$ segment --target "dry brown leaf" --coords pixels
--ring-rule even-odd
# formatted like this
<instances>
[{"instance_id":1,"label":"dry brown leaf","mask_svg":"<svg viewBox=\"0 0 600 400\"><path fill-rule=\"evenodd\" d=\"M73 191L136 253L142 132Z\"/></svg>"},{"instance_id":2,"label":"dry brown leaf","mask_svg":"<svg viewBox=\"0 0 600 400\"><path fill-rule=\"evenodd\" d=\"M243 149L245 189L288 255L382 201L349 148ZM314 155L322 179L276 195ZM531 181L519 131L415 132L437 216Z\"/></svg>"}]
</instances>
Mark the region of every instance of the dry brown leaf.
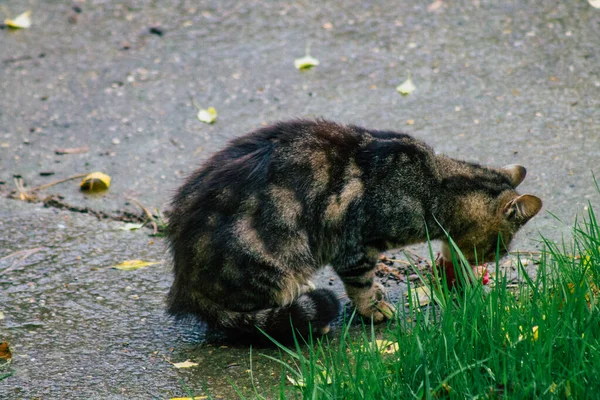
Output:
<instances>
[{"instance_id":1,"label":"dry brown leaf","mask_svg":"<svg viewBox=\"0 0 600 400\"><path fill-rule=\"evenodd\" d=\"M12 359L12 354L10 350L7 342L0 342L0 359L7 360L7 361Z\"/></svg>"}]
</instances>

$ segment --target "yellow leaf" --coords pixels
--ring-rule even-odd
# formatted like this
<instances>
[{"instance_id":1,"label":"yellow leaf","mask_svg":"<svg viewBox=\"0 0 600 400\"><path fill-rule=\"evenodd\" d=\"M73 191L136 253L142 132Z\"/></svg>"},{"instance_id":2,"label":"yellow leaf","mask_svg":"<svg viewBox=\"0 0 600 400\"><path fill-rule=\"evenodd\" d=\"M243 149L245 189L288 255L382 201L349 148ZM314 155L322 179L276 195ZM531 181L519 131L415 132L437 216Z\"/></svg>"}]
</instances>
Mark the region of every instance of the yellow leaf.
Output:
<instances>
[{"instance_id":1,"label":"yellow leaf","mask_svg":"<svg viewBox=\"0 0 600 400\"><path fill-rule=\"evenodd\" d=\"M558 385L554 382L550 385L549 392L551 393L555 393L557 389Z\"/></svg>"},{"instance_id":2,"label":"yellow leaf","mask_svg":"<svg viewBox=\"0 0 600 400\"><path fill-rule=\"evenodd\" d=\"M208 399L208 396L204 396L204 395L202 396L186 397L182 397L170 398L170 400L203 400Z\"/></svg>"},{"instance_id":3,"label":"yellow leaf","mask_svg":"<svg viewBox=\"0 0 600 400\"><path fill-rule=\"evenodd\" d=\"M207 109L201 109L198 111L197 118L202 122L209 124L213 124L216 120L217 116L217 112L215 108L214 107L210 107Z\"/></svg>"},{"instance_id":4,"label":"yellow leaf","mask_svg":"<svg viewBox=\"0 0 600 400\"><path fill-rule=\"evenodd\" d=\"M411 94L416 88L411 78L411 74L409 73L407 80L396 88L397 91L404 96Z\"/></svg>"},{"instance_id":5,"label":"yellow leaf","mask_svg":"<svg viewBox=\"0 0 600 400\"><path fill-rule=\"evenodd\" d=\"M297 69L302 70L311 68L320 64L319 60L313 57L308 54L307 53L304 57L300 58L294 60L294 65Z\"/></svg>"},{"instance_id":6,"label":"yellow leaf","mask_svg":"<svg viewBox=\"0 0 600 400\"><path fill-rule=\"evenodd\" d=\"M84 177L80 184L80 189L84 191L95 192L106 190L110 187L111 177L101 172L94 172Z\"/></svg>"},{"instance_id":7,"label":"yellow leaf","mask_svg":"<svg viewBox=\"0 0 600 400\"><path fill-rule=\"evenodd\" d=\"M381 354L392 354L396 353L399 349L399 344L398 342L394 342L387 340L380 340L378 339L374 342L376 342L376 346L378 350Z\"/></svg>"},{"instance_id":8,"label":"yellow leaf","mask_svg":"<svg viewBox=\"0 0 600 400\"><path fill-rule=\"evenodd\" d=\"M432 295L429 287L425 286L415 288L411 289L411 296L412 304L413 308L421 307L429 304L432 299ZM409 307L409 303L405 303L405 306ZM407 295L408 297L408 292Z\"/></svg>"},{"instance_id":9,"label":"yellow leaf","mask_svg":"<svg viewBox=\"0 0 600 400\"><path fill-rule=\"evenodd\" d=\"M287 380L294 386L299 387L305 387L306 385L306 384L302 378L298 378L297 380L294 378L288 375L286 375Z\"/></svg>"},{"instance_id":10,"label":"yellow leaf","mask_svg":"<svg viewBox=\"0 0 600 400\"><path fill-rule=\"evenodd\" d=\"M200 365L197 363L191 362L190 360L186 360L185 362L176 363L172 363L172 365L176 368L180 369L181 368L188 368Z\"/></svg>"},{"instance_id":11,"label":"yellow leaf","mask_svg":"<svg viewBox=\"0 0 600 400\"><path fill-rule=\"evenodd\" d=\"M588 0L589 3L592 7L596 8L600 8L600 0Z\"/></svg>"},{"instance_id":12,"label":"yellow leaf","mask_svg":"<svg viewBox=\"0 0 600 400\"><path fill-rule=\"evenodd\" d=\"M539 337L538 330L538 326L533 326L532 329L533 334L532 339L533 341L537 341Z\"/></svg>"},{"instance_id":13,"label":"yellow leaf","mask_svg":"<svg viewBox=\"0 0 600 400\"><path fill-rule=\"evenodd\" d=\"M29 10L17 16L16 18L12 19L5 19L4 23L9 27L11 28L18 29L25 29L31 27L31 17L30 19L31 11Z\"/></svg>"},{"instance_id":14,"label":"yellow leaf","mask_svg":"<svg viewBox=\"0 0 600 400\"><path fill-rule=\"evenodd\" d=\"M111 268L127 271L134 270L148 266L152 265L159 264L159 262L148 262L141 260L129 260L123 262L119 264L113 265Z\"/></svg>"},{"instance_id":15,"label":"yellow leaf","mask_svg":"<svg viewBox=\"0 0 600 400\"><path fill-rule=\"evenodd\" d=\"M332 384L332 379L330 375L328 374L326 370L322 369L319 374L315 376L319 377L319 379L321 383L329 385ZM304 387L307 385L302 377L296 379L288 375L286 375L287 380L294 386L299 387Z\"/></svg>"}]
</instances>

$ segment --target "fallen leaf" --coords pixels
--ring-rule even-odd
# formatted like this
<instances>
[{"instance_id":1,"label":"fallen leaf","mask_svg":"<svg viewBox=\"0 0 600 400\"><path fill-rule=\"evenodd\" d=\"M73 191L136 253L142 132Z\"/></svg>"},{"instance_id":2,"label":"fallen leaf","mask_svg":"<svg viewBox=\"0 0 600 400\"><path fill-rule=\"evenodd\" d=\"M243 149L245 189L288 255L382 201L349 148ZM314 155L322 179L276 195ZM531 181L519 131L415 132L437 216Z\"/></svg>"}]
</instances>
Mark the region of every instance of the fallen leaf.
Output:
<instances>
[{"instance_id":1,"label":"fallen leaf","mask_svg":"<svg viewBox=\"0 0 600 400\"><path fill-rule=\"evenodd\" d=\"M435 0L433 3L429 4L427 8L428 12L432 12L438 10L443 5L443 1L441 0Z\"/></svg>"},{"instance_id":2,"label":"fallen leaf","mask_svg":"<svg viewBox=\"0 0 600 400\"><path fill-rule=\"evenodd\" d=\"M5 319L5 315L4 313L0 311L0 320L4 320Z\"/></svg>"},{"instance_id":3,"label":"fallen leaf","mask_svg":"<svg viewBox=\"0 0 600 400\"><path fill-rule=\"evenodd\" d=\"M213 124L216 120L217 116L217 112L215 108L214 107L210 107L207 109L201 109L198 111L197 118L202 122L209 124Z\"/></svg>"},{"instance_id":4,"label":"fallen leaf","mask_svg":"<svg viewBox=\"0 0 600 400\"><path fill-rule=\"evenodd\" d=\"M331 375L327 373L327 371L322 369L318 375L316 376L318 377L320 376L319 380L323 383L328 385L332 384L332 380ZM288 375L286 375L287 380L293 385L297 387L305 387L306 383L302 377L296 379Z\"/></svg>"},{"instance_id":5,"label":"fallen leaf","mask_svg":"<svg viewBox=\"0 0 600 400\"><path fill-rule=\"evenodd\" d=\"M589 3L592 7L596 8L600 8L600 0L588 0Z\"/></svg>"},{"instance_id":6,"label":"fallen leaf","mask_svg":"<svg viewBox=\"0 0 600 400\"><path fill-rule=\"evenodd\" d=\"M130 260L111 266L111 268L125 271L129 271L139 269L148 266L153 265L160 264L160 262L149 262L141 260Z\"/></svg>"},{"instance_id":7,"label":"fallen leaf","mask_svg":"<svg viewBox=\"0 0 600 400\"><path fill-rule=\"evenodd\" d=\"M60 148L55 150L55 154L59 155L72 154L79 154L86 153L89 151L89 147L85 146L84 147L72 148Z\"/></svg>"},{"instance_id":8,"label":"fallen leaf","mask_svg":"<svg viewBox=\"0 0 600 400\"><path fill-rule=\"evenodd\" d=\"M302 378L298 378L297 380L294 378L288 375L286 375L287 380L294 386L299 387L305 387L306 385L306 384Z\"/></svg>"},{"instance_id":9,"label":"fallen leaf","mask_svg":"<svg viewBox=\"0 0 600 400\"><path fill-rule=\"evenodd\" d=\"M376 347L380 354L393 354L399 351L399 343L397 342L393 342L388 340L384 340L377 339L375 342Z\"/></svg>"},{"instance_id":10,"label":"fallen leaf","mask_svg":"<svg viewBox=\"0 0 600 400\"><path fill-rule=\"evenodd\" d=\"M412 93L416 88L412 80L411 75L409 72L408 79L396 88L397 91L404 96L406 96Z\"/></svg>"},{"instance_id":11,"label":"fallen leaf","mask_svg":"<svg viewBox=\"0 0 600 400\"><path fill-rule=\"evenodd\" d=\"M7 361L12 359L12 354L10 350L7 342L0 342L0 359L7 360Z\"/></svg>"},{"instance_id":12,"label":"fallen leaf","mask_svg":"<svg viewBox=\"0 0 600 400\"><path fill-rule=\"evenodd\" d=\"M119 227L120 230L129 231L137 230L143 227L144 225L144 223L137 223L139 224L131 223L125 223L123 226Z\"/></svg>"},{"instance_id":13,"label":"fallen leaf","mask_svg":"<svg viewBox=\"0 0 600 400\"><path fill-rule=\"evenodd\" d=\"M30 19L31 12L32 11L28 10L14 18L15 19L5 19L4 23L9 27L11 28L18 29L23 29L30 28L31 26L31 17Z\"/></svg>"},{"instance_id":14,"label":"fallen leaf","mask_svg":"<svg viewBox=\"0 0 600 400\"><path fill-rule=\"evenodd\" d=\"M195 396L193 397L182 397L170 398L170 400L203 400L208 399L208 396Z\"/></svg>"},{"instance_id":15,"label":"fallen leaf","mask_svg":"<svg viewBox=\"0 0 600 400\"><path fill-rule=\"evenodd\" d=\"M412 301L412 305L414 308L423 306L428 305L431 301L432 297L431 292L429 287L425 286L415 288L411 289L410 293L410 297ZM405 303L405 306L409 307L409 303ZM408 298L408 293L406 295Z\"/></svg>"},{"instance_id":16,"label":"fallen leaf","mask_svg":"<svg viewBox=\"0 0 600 400\"><path fill-rule=\"evenodd\" d=\"M294 65L297 69L302 70L309 69L320 64L319 60L307 54L304 57L300 58L294 60Z\"/></svg>"},{"instance_id":17,"label":"fallen leaf","mask_svg":"<svg viewBox=\"0 0 600 400\"><path fill-rule=\"evenodd\" d=\"M179 369L184 368L188 368L200 365L197 363L191 362L190 360L186 360L185 362L176 363L172 363L172 364L174 367Z\"/></svg>"},{"instance_id":18,"label":"fallen leaf","mask_svg":"<svg viewBox=\"0 0 600 400\"><path fill-rule=\"evenodd\" d=\"M106 190L110 187L111 177L101 172L94 172L84 177L80 184L80 189L83 191L96 192Z\"/></svg>"}]
</instances>

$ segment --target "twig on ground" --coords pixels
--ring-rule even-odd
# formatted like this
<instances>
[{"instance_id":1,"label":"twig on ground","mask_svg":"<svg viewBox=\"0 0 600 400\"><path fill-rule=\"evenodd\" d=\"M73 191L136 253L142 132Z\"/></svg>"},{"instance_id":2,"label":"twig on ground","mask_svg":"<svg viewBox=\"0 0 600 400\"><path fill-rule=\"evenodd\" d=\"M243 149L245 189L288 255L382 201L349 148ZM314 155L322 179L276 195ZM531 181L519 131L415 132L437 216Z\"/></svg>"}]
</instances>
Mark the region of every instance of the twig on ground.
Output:
<instances>
[{"instance_id":1,"label":"twig on ground","mask_svg":"<svg viewBox=\"0 0 600 400\"><path fill-rule=\"evenodd\" d=\"M146 215L153 227L153 233L155 236L158 232L158 227L155 221L155 219L153 215L140 201L133 197L129 196L125 196L127 199L133 202L141 208Z\"/></svg>"},{"instance_id":2,"label":"twig on ground","mask_svg":"<svg viewBox=\"0 0 600 400\"><path fill-rule=\"evenodd\" d=\"M32 195L28 193L28 191L24 186L23 179L19 177L18 178L14 178L14 182L17 189L19 195L19 199L23 200L24 201L32 201L36 200L37 197Z\"/></svg>"},{"instance_id":3,"label":"twig on ground","mask_svg":"<svg viewBox=\"0 0 600 400\"><path fill-rule=\"evenodd\" d=\"M25 188L22 178L15 178L14 181L19 195L19 199L30 202L39 200L35 193L39 191L43 190L55 185L68 181L84 177L88 174L78 174L69 177L53 181L46 184L33 187L29 188Z\"/></svg>"},{"instance_id":4,"label":"twig on ground","mask_svg":"<svg viewBox=\"0 0 600 400\"><path fill-rule=\"evenodd\" d=\"M13 257L23 254L23 256L17 260L14 261L11 266L2 271L2 275L6 274L12 271L18 267L24 260L33 254L43 249L43 247L39 247L37 248L23 250L15 252L4 257L0 258L0 261Z\"/></svg>"},{"instance_id":5,"label":"twig on ground","mask_svg":"<svg viewBox=\"0 0 600 400\"><path fill-rule=\"evenodd\" d=\"M43 190L55 185L58 184L71 180L72 180L84 177L88 175L89 174L78 174L69 177L50 182L46 184L34 187L28 190L30 191L30 192Z\"/></svg>"}]
</instances>

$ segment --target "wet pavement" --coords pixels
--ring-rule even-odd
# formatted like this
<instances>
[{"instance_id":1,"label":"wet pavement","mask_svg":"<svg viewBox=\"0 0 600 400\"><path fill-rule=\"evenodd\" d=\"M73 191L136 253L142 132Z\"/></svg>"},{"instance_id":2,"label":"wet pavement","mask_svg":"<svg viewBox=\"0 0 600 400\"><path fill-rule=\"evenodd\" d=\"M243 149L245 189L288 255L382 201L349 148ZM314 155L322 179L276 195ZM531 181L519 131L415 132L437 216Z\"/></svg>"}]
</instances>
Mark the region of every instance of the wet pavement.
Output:
<instances>
[{"instance_id":1,"label":"wet pavement","mask_svg":"<svg viewBox=\"0 0 600 400\"><path fill-rule=\"evenodd\" d=\"M600 175L600 11L583 2L539 1L448 1L428 12L428 2L383 2L335 1L317 5L306 1L290 3L259 1L129 1L123 4L106 1L47 2L31 0L33 27L19 31L0 29L0 182L0 313L0 339L11 343L14 375L0 382L0 398L165 398L185 395L184 385L201 395L205 384L212 394L234 399L230 378L252 398L248 347L210 343L201 325L175 322L164 315L164 296L171 282L168 262L129 272L106 268L127 259L166 260L163 239L150 236L148 230L129 232L117 229L123 222L3 198L14 188L13 176L19 175L29 187L80 173L102 171L114 178L108 195L90 197L81 193L75 180L54 186L42 193L59 195L61 205L119 218L140 211L127 197L135 197L150 209L165 209L171 195L187 173L230 139L267 123L286 118L321 116L338 121L411 133L449 155L498 166L521 162L529 171L521 190L541 196L547 212L533 219L518 237L514 248L537 250L538 232L555 241L569 235L574 217L590 203L600 205L592 174ZM279 367L258 356L253 365L260 394L279 383ZM310 71L296 71L292 62L305 54L306 45L321 64ZM220 116L213 126L197 121L197 105L216 108ZM25 10L23 1L10 0L0 3L0 13L13 16ZM404 98L394 90L410 73L417 90ZM178 362L188 359L200 363L198 367L177 371L167 360ZM87 153L56 155L56 149L88 147ZM325 272L320 284L328 286L330 272Z\"/></svg>"}]
</instances>

